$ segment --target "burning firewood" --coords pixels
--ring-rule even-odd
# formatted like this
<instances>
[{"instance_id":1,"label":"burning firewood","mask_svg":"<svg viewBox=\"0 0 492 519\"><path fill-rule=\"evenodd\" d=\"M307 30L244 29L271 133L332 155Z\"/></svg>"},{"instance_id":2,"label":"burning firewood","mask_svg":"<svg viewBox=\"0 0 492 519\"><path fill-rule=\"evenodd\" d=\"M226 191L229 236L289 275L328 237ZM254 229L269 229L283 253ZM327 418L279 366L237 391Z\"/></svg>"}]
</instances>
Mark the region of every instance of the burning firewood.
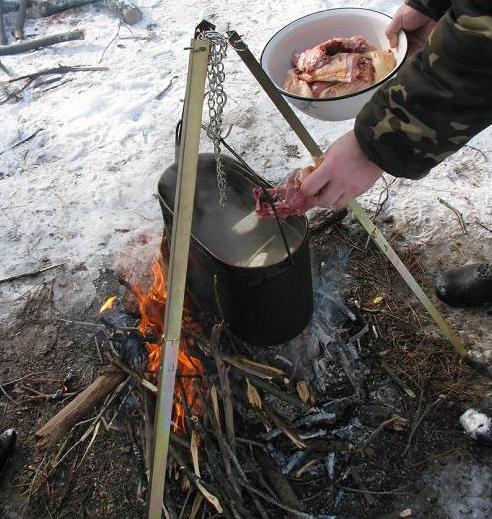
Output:
<instances>
[{"instance_id":1,"label":"burning firewood","mask_svg":"<svg viewBox=\"0 0 492 519\"><path fill-rule=\"evenodd\" d=\"M109 394L114 391L119 384L124 380L127 375L121 371L110 370L103 373L73 400L36 432L35 435L38 439L37 446L40 448L45 448L53 445L66 435L72 428L77 423L85 416L100 402Z\"/></svg>"}]
</instances>

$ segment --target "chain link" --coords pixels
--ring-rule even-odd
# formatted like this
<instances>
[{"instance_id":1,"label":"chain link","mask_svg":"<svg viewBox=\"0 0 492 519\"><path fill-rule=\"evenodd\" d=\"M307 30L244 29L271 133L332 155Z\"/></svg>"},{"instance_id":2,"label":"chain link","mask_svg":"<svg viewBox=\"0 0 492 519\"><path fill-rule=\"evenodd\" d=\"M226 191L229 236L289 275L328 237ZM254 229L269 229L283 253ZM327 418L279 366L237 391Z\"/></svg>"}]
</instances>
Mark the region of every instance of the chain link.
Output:
<instances>
[{"instance_id":1,"label":"chain link","mask_svg":"<svg viewBox=\"0 0 492 519\"><path fill-rule=\"evenodd\" d=\"M210 49L207 74L209 86L208 97L209 121L207 132L207 136L211 139L213 143L217 172L217 182L220 204L224 206L227 197L226 192L227 186L225 173L221 157L221 152L220 143L222 127L222 113L227 100L227 96L223 87L225 79L223 60L226 56L227 46L227 40L223 35L216 31L205 31L204 36L210 43Z\"/></svg>"}]
</instances>

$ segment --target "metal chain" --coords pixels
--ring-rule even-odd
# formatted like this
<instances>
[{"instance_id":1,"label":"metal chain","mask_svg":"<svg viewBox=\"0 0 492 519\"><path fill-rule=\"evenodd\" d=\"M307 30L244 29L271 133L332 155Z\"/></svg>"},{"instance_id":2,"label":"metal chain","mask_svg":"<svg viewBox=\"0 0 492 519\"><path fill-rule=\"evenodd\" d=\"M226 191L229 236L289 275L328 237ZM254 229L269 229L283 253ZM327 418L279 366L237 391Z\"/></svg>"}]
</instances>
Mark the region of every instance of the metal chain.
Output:
<instances>
[{"instance_id":1,"label":"metal chain","mask_svg":"<svg viewBox=\"0 0 492 519\"><path fill-rule=\"evenodd\" d=\"M207 135L213 142L217 173L217 182L220 204L225 206L227 184L221 156L220 142L222 129L222 113L227 100L227 96L224 90L223 86L225 79L223 60L226 55L227 47L227 40L223 35L216 31L205 31L204 36L210 43L210 49L207 74L209 86L208 97L209 121Z\"/></svg>"}]
</instances>

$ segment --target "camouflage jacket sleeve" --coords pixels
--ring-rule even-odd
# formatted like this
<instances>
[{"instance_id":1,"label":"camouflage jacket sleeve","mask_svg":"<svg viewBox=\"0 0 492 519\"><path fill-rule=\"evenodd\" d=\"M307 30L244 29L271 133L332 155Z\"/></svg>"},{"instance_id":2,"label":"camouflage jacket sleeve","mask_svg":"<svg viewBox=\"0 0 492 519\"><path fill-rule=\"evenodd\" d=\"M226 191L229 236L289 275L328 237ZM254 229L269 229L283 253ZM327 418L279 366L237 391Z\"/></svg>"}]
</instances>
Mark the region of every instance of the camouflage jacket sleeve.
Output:
<instances>
[{"instance_id":1,"label":"camouflage jacket sleeve","mask_svg":"<svg viewBox=\"0 0 492 519\"><path fill-rule=\"evenodd\" d=\"M439 20L451 6L451 0L406 0L405 3L411 7L432 18L435 20Z\"/></svg>"},{"instance_id":2,"label":"camouflage jacket sleeve","mask_svg":"<svg viewBox=\"0 0 492 519\"><path fill-rule=\"evenodd\" d=\"M419 178L425 175L435 166L462 146L472 137L492 123L492 2L488 0L453 0L452 5L435 27L425 48L405 64L395 78L379 89L358 115L355 126L356 138L368 157L385 171L397 177Z\"/></svg>"}]
</instances>

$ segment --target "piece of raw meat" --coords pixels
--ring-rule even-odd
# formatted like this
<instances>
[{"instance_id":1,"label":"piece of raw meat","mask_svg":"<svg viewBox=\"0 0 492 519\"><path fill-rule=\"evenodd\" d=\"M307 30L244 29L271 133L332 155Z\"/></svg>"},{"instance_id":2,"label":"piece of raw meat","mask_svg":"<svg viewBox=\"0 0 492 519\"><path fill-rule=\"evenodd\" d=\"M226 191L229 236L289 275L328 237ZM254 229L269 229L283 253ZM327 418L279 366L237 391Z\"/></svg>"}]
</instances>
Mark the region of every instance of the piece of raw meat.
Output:
<instances>
[{"instance_id":1,"label":"piece of raw meat","mask_svg":"<svg viewBox=\"0 0 492 519\"><path fill-rule=\"evenodd\" d=\"M395 67L396 63L395 58L391 50L377 51L367 43L364 37L360 36L349 38L333 38L301 53L295 52L291 59L295 67L288 71L283 87L287 91L300 97L321 99L338 97L359 92L388 76Z\"/></svg>"},{"instance_id":2,"label":"piece of raw meat","mask_svg":"<svg viewBox=\"0 0 492 519\"><path fill-rule=\"evenodd\" d=\"M303 73L299 74L299 78L307 82L323 81L330 82L350 83L358 79L363 79L368 82L374 80L374 69L370 58L365 57L357 53L340 53L335 56L331 57L327 63L309 73Z\"/></svg>"},{"instance_id":3,"label":"piece of raw meat","mask_svg":"<svg viewBox=\"0 0 492 519\"><path fill-rule=\"evenodd\" d=\"M362 53L373 49L367 43L363 36L355 36L350 38L334 37L310 49L306 49L297 56L298 52L293 54L292 62L296 65L297 69L301 72L309 73L322 66L329 61L330 57L340 53ZM294 63L294 58L298 59Z\"/></svg>"},{"instance_id":4,"label":"piece of raw meat","mask_svg":"<svg viewBox=\"0 0 492 519\"><path fill-rule=\"evenodd\" d=\"M283 183L275 187L266 190L274 205L278 215L285 218L285 217L304 214L307 210L314 206L314 198L305 196L300 189L303 179L318 167L322 161L322 157L314 157L314 164L304 168L300 168L291 173ZM253 189L253 196L256 202L256 213L259 218L271 218L276 217L271 204L262 188L258 187Z\"/></svg>"},{"instance_id":5,"label":"piece of raw meat","mask_svg":"<svg viewBox=\"0 0 492 519\"><path fill-rule=\"evenodd\" d=\"M364 54L364 58L370 59L375 70L374 81L379 81L388 75L394 69L396 65L396 61L394 55L392 51L388 49L389 50L377 51L371 51Z\"/></svg>"},{"instance_id":6,"label":"piece of raw meat","mask_svg":"<svg viewBox=\"0 0 492 519\"><path fill-rule=\"evenodd\" d=\"M285 90L293 94L304 97L312 97L313 93L309 84L305 81L299 78L295 70L296 69L290 69L287 74L287 76L283 86Z\"/></svg>"},{"instance_id":7,"label":"piece of raw meat","mask_svg":"<svg viewBox=\"0 0 492 519\"><path fill-rule=\"evenodd\" d=\"M311 83L310 86L312 93L314 97L318 98L323 91L329 87L334 85L337 83L331 82L321 81L318 81Z\"/></svg>"},{"instance_id":8,"label":"piece of raw meat","mask_svg":"<svg viewBox=\"0 0 492 519\"><path fill-rule=\"evenodd\" d=\"M343 96L355 93L369 87L370 83L365 82L364 80L359 79L349 83L335 83L329 84L326 88L322 90L318 93L317 98L321 99L332 98Z\"/></svg>"}]
</instances>

